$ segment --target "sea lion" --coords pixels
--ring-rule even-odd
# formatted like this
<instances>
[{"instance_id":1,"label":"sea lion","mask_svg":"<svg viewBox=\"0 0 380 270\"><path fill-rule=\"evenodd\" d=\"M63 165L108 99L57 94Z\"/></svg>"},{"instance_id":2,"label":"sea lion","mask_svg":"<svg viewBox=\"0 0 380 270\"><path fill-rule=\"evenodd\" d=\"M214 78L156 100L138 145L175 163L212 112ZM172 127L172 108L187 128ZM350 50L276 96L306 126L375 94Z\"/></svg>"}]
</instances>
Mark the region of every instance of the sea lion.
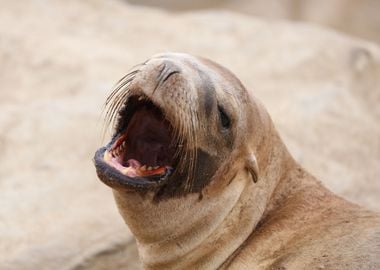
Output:
<instances>
[{"instance_id":1,"label":"sea lion","mask_svg":"<svg viewBox=\"0 0 380 270\"><path fill-rule=\"evenodd\" d=\"M115 131L111 142L97 151L94 158L98 176L106 184L112 188L120 212L136 239L140 259L145 269L380 269L380 215L366 210L335 195L326 188L295 161L280 138L264 106L242 84L232 73L225 68L209 60L178 53L168 53L154 56L120 80L107 101L108 110L107 119L115 122Z\"/></svg>"}]
</instances>

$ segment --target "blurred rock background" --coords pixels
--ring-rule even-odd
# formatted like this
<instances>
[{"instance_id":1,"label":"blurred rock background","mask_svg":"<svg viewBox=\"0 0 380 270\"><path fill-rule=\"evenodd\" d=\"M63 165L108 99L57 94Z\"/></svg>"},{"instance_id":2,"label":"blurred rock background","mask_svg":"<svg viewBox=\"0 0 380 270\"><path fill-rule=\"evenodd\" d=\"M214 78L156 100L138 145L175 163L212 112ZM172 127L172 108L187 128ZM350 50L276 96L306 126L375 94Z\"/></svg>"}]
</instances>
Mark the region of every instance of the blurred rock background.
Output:
<instances>
[{"instance_id":1,"label":"blurred rock background","mask_svg":"<svg viewBox=\"0 0 380 270\"><path fill-rule=\"evenodd\" d=\"M0 159L0 269L73 269L77 270L102 269L138 269L138 261L133 239L117 212L110 189L98 181L92 163L93 152L108 139L102 139L102 108L106 97L115 82L134 65L143 61L153 54L165 51L179 51L208 57L231 69L248 88L254 89L269 111L285 142L296 159L333 191L372 210L380 211L380 50L378 46L380 25L378 13L380 2L375 0L285 1L215 1L166 1L80 0L24 0L14 1L0 0L0 148L2 152Z\"/></svg>"},{"instance_id":2,"label":"blurred rock background","mask_svg":"<svg viewBox=\"0 0 380 270\"><path fill-rule=\"evenodd\" d=\"M380 3L378 0L327 0L268 0L264 1L258 0L195 0L191 1L181 0L124 0L127 2L136 5L150 6L174 12L181 12L203 10L211 10L220 9L238 12L244 14L269 20L287 20L295 22L303 22L317 24L335 29L348 34L380 43L380 15L379 17Z\"/></svg>"}]
</instances>

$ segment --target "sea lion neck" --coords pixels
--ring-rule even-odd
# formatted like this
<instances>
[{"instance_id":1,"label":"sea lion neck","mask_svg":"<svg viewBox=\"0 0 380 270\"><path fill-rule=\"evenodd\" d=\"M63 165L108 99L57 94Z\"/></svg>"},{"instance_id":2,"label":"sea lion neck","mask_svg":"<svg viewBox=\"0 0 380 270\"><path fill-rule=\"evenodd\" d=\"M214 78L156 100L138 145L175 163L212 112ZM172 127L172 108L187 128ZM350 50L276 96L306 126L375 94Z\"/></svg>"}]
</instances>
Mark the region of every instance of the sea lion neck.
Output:
<instances>
[{"instance_id":1,"label":"sea lion neck","mask_svg":"<svg viewBox=\"0 0 380 270\"><path fill-rule=\"evenodd\" d=\"M257 211L252 198L254 186L246 170L242 170L235 177L228 186L216 195L210 196L205 193L201 201L198 194L190 194L185 197L173 198L155 203L153 201L153 195L148 194L144 197L136 193L128 193L121 191L114 191L115 198L121 214L136 238L140 259L146 269L211 269L218 265L222 265L245 240L249 235L260 218L262 211Z\"/></svg>"},{"instance_id":2,"label":"sea lion neck","mask_svg":"<svg viewBox=\"0 0 380 270\"><path fill-rule=\"evenodd\" d=\"M239 249L254 231L256 226L262 219L264 214L271 206L272 194L280 181L286 174L286 170L293 166L294 162L274 129L272 136L263 142L258 154L265 149L267 155L258 156L258 163L266 162L275 156L280 157L276 160L288 160L288 162L279 164L272 160L273 165L261 166L258 182L254 183L248 170L243 167L238 169L236 174L224 188L210 191L206 189L201 200L198 194L189 194L185 197L171 198L156 202L154 200L154 194L147 194L143 196L139 194L120 190L114 190L115 198L121 214L136 238L140 259L146 269L187 269L192 268L201 269L205 268L213 269L231 259L238 253ZM209 190L211 190L214 183L218 183L218 179L214 179Z\"/></svg>"}]
</instances>

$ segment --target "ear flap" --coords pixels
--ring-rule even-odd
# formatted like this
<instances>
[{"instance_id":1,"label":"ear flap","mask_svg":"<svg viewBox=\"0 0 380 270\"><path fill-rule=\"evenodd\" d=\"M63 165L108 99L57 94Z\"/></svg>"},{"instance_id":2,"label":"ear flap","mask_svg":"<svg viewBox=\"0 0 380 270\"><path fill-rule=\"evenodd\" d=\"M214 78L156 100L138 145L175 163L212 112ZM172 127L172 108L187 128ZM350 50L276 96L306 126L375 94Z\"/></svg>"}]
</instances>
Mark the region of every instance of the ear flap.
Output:
<instances>
[{"instance_id":1,"label":"ear flap","mask_svg":"<svg viewBox=\"0 0 380 270\"><path fill-rule=\"evenodd\" d=\"M250 173L252 177L254 183L257 183L258 179L258 175L259 171L257 160L254 154L252 152L247 159L246 167L247 169Z\"/></svg>"}]
</instances>

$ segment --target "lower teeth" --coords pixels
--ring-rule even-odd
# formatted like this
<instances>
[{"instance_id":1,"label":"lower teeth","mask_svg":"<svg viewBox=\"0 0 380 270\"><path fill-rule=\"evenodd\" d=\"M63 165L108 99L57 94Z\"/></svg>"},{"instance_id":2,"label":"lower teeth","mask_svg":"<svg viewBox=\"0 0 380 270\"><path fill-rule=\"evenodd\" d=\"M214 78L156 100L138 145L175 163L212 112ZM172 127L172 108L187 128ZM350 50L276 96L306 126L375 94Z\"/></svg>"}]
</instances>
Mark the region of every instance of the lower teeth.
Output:
<instances>
[{"instance_id":1,"label":"lower teeth","mask_svg":"<svg viewBox=\"0 0 380 270\"><path fill-rule=\"evenodd\" d=\"M118 170L125 175L130 177L152 175L154 169L155 170L159 170L156 174L161 174L165 172L166 171L165 167L159 166L153 166L141 165L139 161L132 159L128 160L124 166L117 161L117 156L115 155L115 151L110 150L112 151L109 151L105 152L104 156L104 160L110 165Z\"/></svg>"}]
</instances>

